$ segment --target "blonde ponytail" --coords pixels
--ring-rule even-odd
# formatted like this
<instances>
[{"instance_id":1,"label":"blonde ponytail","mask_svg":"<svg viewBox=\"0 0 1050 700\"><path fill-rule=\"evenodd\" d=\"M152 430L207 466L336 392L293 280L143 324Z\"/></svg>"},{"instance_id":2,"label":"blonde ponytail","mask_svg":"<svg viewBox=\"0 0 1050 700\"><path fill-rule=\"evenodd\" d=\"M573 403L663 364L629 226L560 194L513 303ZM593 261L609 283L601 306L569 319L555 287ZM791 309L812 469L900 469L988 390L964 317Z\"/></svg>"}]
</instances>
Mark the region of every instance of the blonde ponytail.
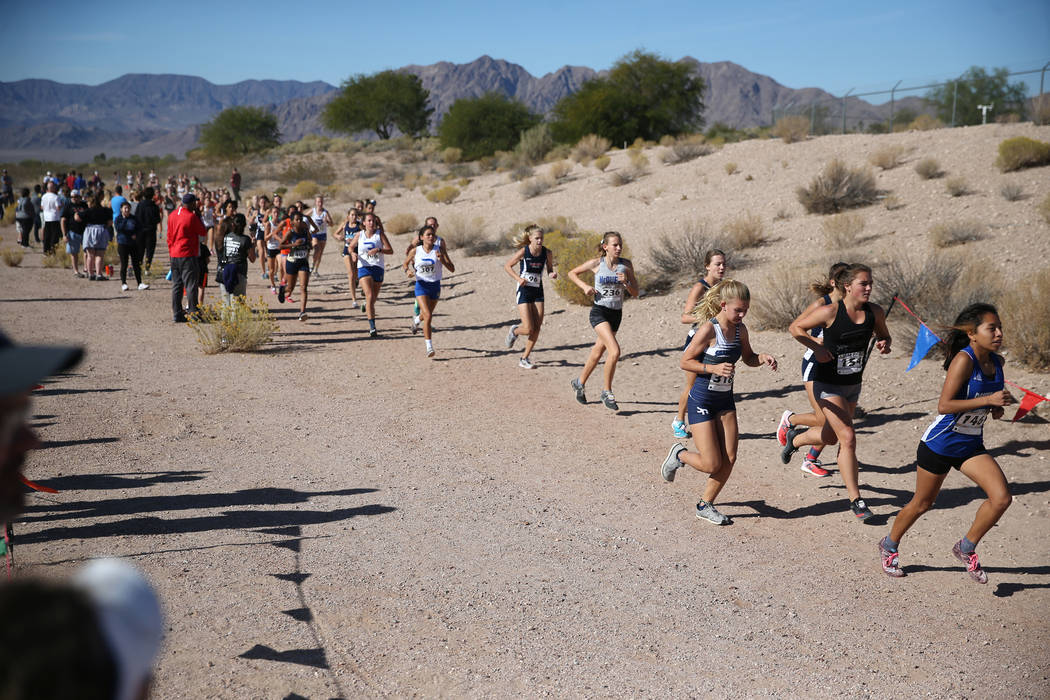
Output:
<instances>
[{"instance_id":1,"label":"blonde ponytail","mask_svg":"<svg viewBox=\"0 0 1050 700\"><path fill-rule=\"evenodd\" d=\"M693 317L700 323L711 319L719 313L722 303L734 299L750 302L750 292L746 285L735 280L726 278L722 280L705 293L692 312Z\"/></svg>"}]
</instances>

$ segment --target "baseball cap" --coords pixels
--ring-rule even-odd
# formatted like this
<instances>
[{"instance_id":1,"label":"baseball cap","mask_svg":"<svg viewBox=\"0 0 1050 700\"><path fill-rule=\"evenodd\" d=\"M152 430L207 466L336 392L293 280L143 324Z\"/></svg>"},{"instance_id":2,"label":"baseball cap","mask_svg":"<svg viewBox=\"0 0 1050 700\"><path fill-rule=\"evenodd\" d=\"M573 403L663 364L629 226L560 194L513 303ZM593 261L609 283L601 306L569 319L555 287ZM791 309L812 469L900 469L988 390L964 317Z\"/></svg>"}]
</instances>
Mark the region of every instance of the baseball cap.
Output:
<instances>
[{"instance_id":1,"label":"baseball cap","mask_svg":"<svg viewBox=\"0 0 1050 700\"><path fill-rule=\"evenodd\" d=\"M75 197L76 196L80 196L81 192L77 189L73 189L70 194Z\"/></svg>"},{"instance_id":2,"label":"baseball cap","mask_svg":"<svg viewBox=\"0 0 1050 700\"><path fill-rule=\"evenodd\" d=\"M186 205L194 203L198 200L195 195L191 193L188 193L182 196L182 203Z\"/></svg>"},{"instance_id":3,"label":"baseball cap","mask_svg":"<svg viewBox=\"0 0 1050 700\"><path fill-rule=\"evenodd\" d=\"M79 362L83 354L82 348L70 346L21 346L15 344L0 330L0 365L6 369L0 375L0 397L18 394L31 389L47 377L70 368Z\"/></svg>"}]
</instances>

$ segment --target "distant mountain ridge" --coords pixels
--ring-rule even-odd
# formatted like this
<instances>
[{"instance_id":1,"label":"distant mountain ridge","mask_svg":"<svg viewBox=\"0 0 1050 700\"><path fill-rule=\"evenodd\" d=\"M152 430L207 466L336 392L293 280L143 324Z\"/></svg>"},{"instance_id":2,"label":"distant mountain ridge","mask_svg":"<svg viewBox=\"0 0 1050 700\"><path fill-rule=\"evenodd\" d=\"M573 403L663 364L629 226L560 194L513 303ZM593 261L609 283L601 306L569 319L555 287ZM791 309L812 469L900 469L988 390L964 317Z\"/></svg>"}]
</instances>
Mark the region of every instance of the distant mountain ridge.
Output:
<instances>
[{"instance_id":1,"label":"distant mountain ridge","mask_svg":"<svg viewBox=\"0 0 1050 700\"><path fill-rule=\"evenodd\" d=\"M325 133L319 116L338 88L322 81L250 80L219 86L198 76L129 74L96 86L30 79L0 84L0 159L36 157L81 159L102 151L108 154L179 155L196 145L200 126L226 107L248 105L264 106L276 114L283 141L296 140L309 133ZM567 66L537 78L517 64L485 56L465 64L441 62L425 66L409 65L397 70L417 75L430 94L434 126L458 98L479 96L494 90L519 100L538 113L547 113L558 101L601 73L587 67ZM705 123L720 122L740 129L771 123L773 106L836 99L819 88L792 89L732 62L705 63L688 56L680 60L688 64L705 80ZM868 120L886 119L889 110L852 97L848 101L849 114ZM915 107L916 97L897 105Z\"/></svg>"}]
</instances>

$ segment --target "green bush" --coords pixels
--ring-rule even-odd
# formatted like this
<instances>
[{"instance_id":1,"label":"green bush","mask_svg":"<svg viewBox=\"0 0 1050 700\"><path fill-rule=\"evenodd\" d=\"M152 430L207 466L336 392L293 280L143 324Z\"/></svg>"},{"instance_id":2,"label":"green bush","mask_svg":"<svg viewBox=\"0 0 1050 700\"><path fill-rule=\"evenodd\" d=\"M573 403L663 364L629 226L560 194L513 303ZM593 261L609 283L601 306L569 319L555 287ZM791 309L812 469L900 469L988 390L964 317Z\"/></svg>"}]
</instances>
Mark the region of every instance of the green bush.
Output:
<instances>
[{"instance_id":1,"label":"green bush","mask_svg":"<svg viewBox=\"0 0 1050 700\"><path fill-rule=\"evenodd\" d=\"M999 146L999 155L995 165L1003 172L1009 172L1031 167L1038 167L1050 164L1050 144L1025 137L1015 137L1002 141Z\"/></svg>"},{"instance_id":2,"label":"green bush","mask_svg":"<svg viewBox=\"0 0 1050 700\"><path fill-rule=\"evenodd\" d=\"M800 187L797 191L797 197L808 213L829 214L852 208L870 205L876 201L878 194L874 176L871 171L865 168L850 168L836 158L826 165L823 171L814 178L808 187Z\"/></svg>"},{"instance_id":3,"label":"green bush","mask_svg":"<svg viewBox=\"0 0 1050 700\"><path fill-rule=\"evenodd\" d=\"M268 306L266 300L260 297L255 303L249 301L243 296L237 296L230 307L218 303L201 306L198 310L199 318L191 320L189 324L195 333L199 344L205 354L215 354L221 352L254 352L269 341L279 327Z\"/></svg>"},{"instance_id":4,"label":"green bush","mask_svg":"<svg viewBox=\"0 0 1050 700\"><path fill-rule=\"evenodd\" d=\"M612 159L607 155L603 155L594 159L593 163L594 167L600 171L604 172L610 163Z\"/></svg>"},{"instance_id":5,"label":"green bush","mask_svg":"<svg viewBox=\"0 0 1050 700\"><path fill-rule=\"evenodd\" d=\"M304 180L299 182L292 188L290 198L295 201L304 201L311 200L317 195L322 193L322 188L318 183L311 180Z\"/></svg>"},{"instance_id":6,"label":"green bush","mask_svg":"<svg viewBox=\"0 0 1050 700\"><path fill-rule=\"evenodd\" d=\"M434 203L439 203L450 204L460 195L460 190L453 186L449 185L432 190L426 194L427 200Z\"/></svg>"},{"instance_id":7,"label":"green bush","mask_svg":"<svg viewBox=\"0 0 1050 700\"><path fill-rule=\"evenodd\" d=\"M793 115L780 118L774 126L771 132L772 136L782 139L784 143L792 143L805 140L808 137L810 129L810 119L800 115Z\"/></svg>"},{"instance_id":8,"label":"green bush","mask_svg":"<svg viewBox=\"0 0 1050 700\"><path fill-rule=\"evenodd\" d=\"M517 150L525 161L531 164L541 163L554 146L549 125L544 122L523 131L517 147Z\"/></svg>"},{"instance_id":9,"label":"green bush","mask_svg":"<svg viewBox=\"0 0 1050 700\"><path fill-rule=\"evenodd\" d=\"M539 122L540 117L534 114L522 103L511 99L499 92L491 92L478 98L461 98L455 101L438 126L438 136L443 146L462 149L462 157L468 160L476 160L500 150L510 150L519 144L522 132L531 128Z\"/></svg>"}]
</instances>

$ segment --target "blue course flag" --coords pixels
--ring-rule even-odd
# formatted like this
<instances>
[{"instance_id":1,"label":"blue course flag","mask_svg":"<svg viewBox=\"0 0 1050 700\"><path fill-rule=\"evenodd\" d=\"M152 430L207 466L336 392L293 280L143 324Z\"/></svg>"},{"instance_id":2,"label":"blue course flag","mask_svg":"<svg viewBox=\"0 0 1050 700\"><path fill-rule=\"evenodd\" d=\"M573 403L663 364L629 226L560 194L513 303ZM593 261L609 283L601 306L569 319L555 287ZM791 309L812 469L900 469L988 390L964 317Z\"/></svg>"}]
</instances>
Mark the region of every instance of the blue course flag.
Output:
<instances>
[{"instance_id":1,"label":"blue course flag","mask_svg":"<svg viewBox=\"0 0 1050 700\"><path fill-rule=\"evenodd\" d=\"M917 365L928 353L932 347L938 343L940 339L924 324L920 322L920 327L916 338L915 347L908 367L906 371L909 371Z\"/></svg>"}]
</instances>

